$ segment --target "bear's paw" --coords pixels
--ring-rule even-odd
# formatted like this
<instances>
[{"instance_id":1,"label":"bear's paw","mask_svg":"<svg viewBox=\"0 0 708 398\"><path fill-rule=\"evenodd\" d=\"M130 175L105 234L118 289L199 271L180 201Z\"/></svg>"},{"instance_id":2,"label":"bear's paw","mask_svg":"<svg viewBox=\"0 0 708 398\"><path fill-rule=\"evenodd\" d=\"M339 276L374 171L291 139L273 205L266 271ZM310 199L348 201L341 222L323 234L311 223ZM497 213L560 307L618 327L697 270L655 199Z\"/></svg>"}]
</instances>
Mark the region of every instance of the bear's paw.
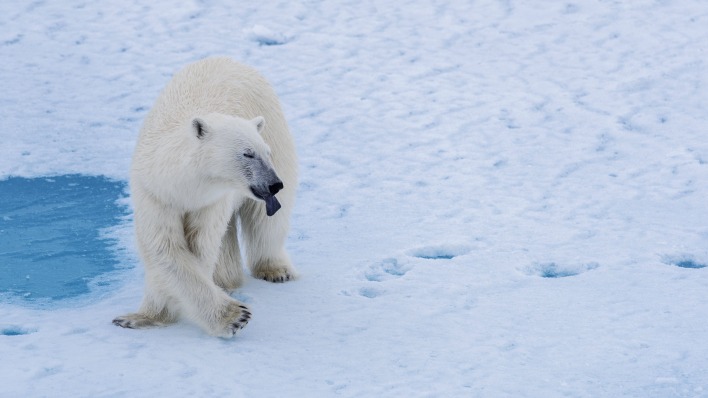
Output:
<instances>
[{"instance_id":1,"label":"bear's paw","mask_svg":"<svg viewBox=\"0 0 708 398\"><path fill-rule=\"evenodd\" d=\"M164 326L166 322L161 322L153 318L140 313L134 313L116 317L112 322L114 325L130 329L139 329L157 327Z\"/></svg>"},{"instance_id":2,"label":"bear's paw","mask_svg":"<svg viewBox=\"0 0 708 398\"><path fill-rule=\"evenodd\" d=\"M294 269L290 266L286 264L278 264L273 261L261 261L257 266L252 269L252 276L257 279L260 279L275 283L281 283L297 279L297 275Z\"/></svg>"},{"instance_id":3,"label":"bear's paw","mask_svg":"<svg viewBox=\"0 0 708 398\"><path fill-rule=\"evenodd\" d=\"M228 304L222 314L222 319L227 324L220 336L226 338L230 338L234 336L248 324L252 314L246 306L235 301Z\"/></svg>"}]
</instances>

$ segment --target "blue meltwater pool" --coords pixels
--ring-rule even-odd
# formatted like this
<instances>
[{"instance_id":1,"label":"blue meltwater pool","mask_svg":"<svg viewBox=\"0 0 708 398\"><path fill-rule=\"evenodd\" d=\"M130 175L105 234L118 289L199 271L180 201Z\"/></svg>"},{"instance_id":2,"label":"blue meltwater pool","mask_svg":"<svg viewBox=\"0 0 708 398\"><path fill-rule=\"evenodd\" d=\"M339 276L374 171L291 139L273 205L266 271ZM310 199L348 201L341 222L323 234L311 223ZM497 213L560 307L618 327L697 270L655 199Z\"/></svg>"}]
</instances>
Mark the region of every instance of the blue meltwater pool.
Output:
<instances>
[{"instance_id":1,"label":"blue meltwater pool","mask_svg":"<svg viewBox=\"0 0 708 398\"><path fill-rule=\"evenodd\" d=\"M66 175L46 178L23 178L13 177L0 182L0 296L27 301L50 300L59 300L77 296L89 292L91 283L96 284L96 277L114 270L119 264L116 254L116 240L105 237L102 231L119 224L128 213L128 207L116 202L126 195L126 183L95 176Z\"/></svg>"}]
</instances>

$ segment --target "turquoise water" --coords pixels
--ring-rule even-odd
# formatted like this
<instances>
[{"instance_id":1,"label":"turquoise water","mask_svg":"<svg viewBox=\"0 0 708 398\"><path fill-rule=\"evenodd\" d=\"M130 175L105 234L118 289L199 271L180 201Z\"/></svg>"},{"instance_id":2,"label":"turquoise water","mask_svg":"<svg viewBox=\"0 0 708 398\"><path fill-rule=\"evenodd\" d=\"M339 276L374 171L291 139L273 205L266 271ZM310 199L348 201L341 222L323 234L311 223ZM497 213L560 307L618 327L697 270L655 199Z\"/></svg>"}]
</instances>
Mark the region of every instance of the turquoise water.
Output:
<instances>
[{"instance_id":1,"label":"turquoise water","mask_svg":"<svg viewBox=\"0 0 708 398\"><path fill-rule=\"evenodd\" d=\"M126 184L98 176L65 175L51 178L19 178L15 177L0 181L0 294L8 294L30 301L41 299L59 300L80 295L89 292L89 282L98 275L114 270L119 263L113 249L115 242L100 237L100 230L118 224L129 209L115 202L125 194Z\"/></svg>"}]
</instances>

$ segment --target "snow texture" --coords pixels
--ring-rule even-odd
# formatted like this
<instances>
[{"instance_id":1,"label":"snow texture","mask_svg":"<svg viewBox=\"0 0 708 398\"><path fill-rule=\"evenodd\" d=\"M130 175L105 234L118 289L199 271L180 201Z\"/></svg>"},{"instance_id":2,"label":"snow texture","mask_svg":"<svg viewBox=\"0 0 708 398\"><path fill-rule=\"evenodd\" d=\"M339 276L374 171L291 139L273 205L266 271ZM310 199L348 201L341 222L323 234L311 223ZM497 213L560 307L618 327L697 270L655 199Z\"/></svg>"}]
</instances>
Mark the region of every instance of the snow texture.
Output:
<instances>
[{"instance_id":1,"label":"snow texture","mask_svg":"<svg viewBox=\"0 0 708 398\"><path fill-rule=\"evenodd\" d=\"M141 121L171 74L187 63L212 55L227 55L257 68L270 80L279 96L299 148L301 179L288 247L301 279L281 285L250 279L234 295L253 309L254 318L235 340L213 339L188 322L145 332L115 328L110 319L138 307L142 292L142 268L137 260L130 217L103 232L115 243L120 269L107 288L94 289L74 300L57 300L45 308L4 300L0 304L0 396L144 397L165 396L234 397L334 396L357 397L708 397L708 206L708 3L702 0L562 1L479 0L291 2L207 2L41 0L32 2L0 2L0 139L0 178L33 178L80 174L127 182L131 155Z\"/></svg>"}]
</instances>

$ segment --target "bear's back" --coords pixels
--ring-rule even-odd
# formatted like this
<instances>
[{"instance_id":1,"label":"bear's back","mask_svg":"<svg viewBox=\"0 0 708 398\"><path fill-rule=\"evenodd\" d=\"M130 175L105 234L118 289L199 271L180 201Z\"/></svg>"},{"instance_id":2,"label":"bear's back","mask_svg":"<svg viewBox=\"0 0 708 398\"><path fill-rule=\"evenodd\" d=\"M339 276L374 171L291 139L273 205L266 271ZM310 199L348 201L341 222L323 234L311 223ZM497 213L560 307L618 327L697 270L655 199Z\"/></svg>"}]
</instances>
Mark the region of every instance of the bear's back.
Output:
<instances>
[{"instance_id":1,"label":"bear's back","mask_svg":"<svg viewBox=\"0 0 708 398\"><path fill-rule=\"evenodd\" d=\"M276 96L267 82L255 69L236 62L227 57L215 57L205 59L189 65L176 73L161 93L145 120L143 130L147 132L164 133L190 121L195 117L214 112L249 118L260 115L257 111L264 106L273 105L269 99Z\"/></svg>"}]
</instances>

